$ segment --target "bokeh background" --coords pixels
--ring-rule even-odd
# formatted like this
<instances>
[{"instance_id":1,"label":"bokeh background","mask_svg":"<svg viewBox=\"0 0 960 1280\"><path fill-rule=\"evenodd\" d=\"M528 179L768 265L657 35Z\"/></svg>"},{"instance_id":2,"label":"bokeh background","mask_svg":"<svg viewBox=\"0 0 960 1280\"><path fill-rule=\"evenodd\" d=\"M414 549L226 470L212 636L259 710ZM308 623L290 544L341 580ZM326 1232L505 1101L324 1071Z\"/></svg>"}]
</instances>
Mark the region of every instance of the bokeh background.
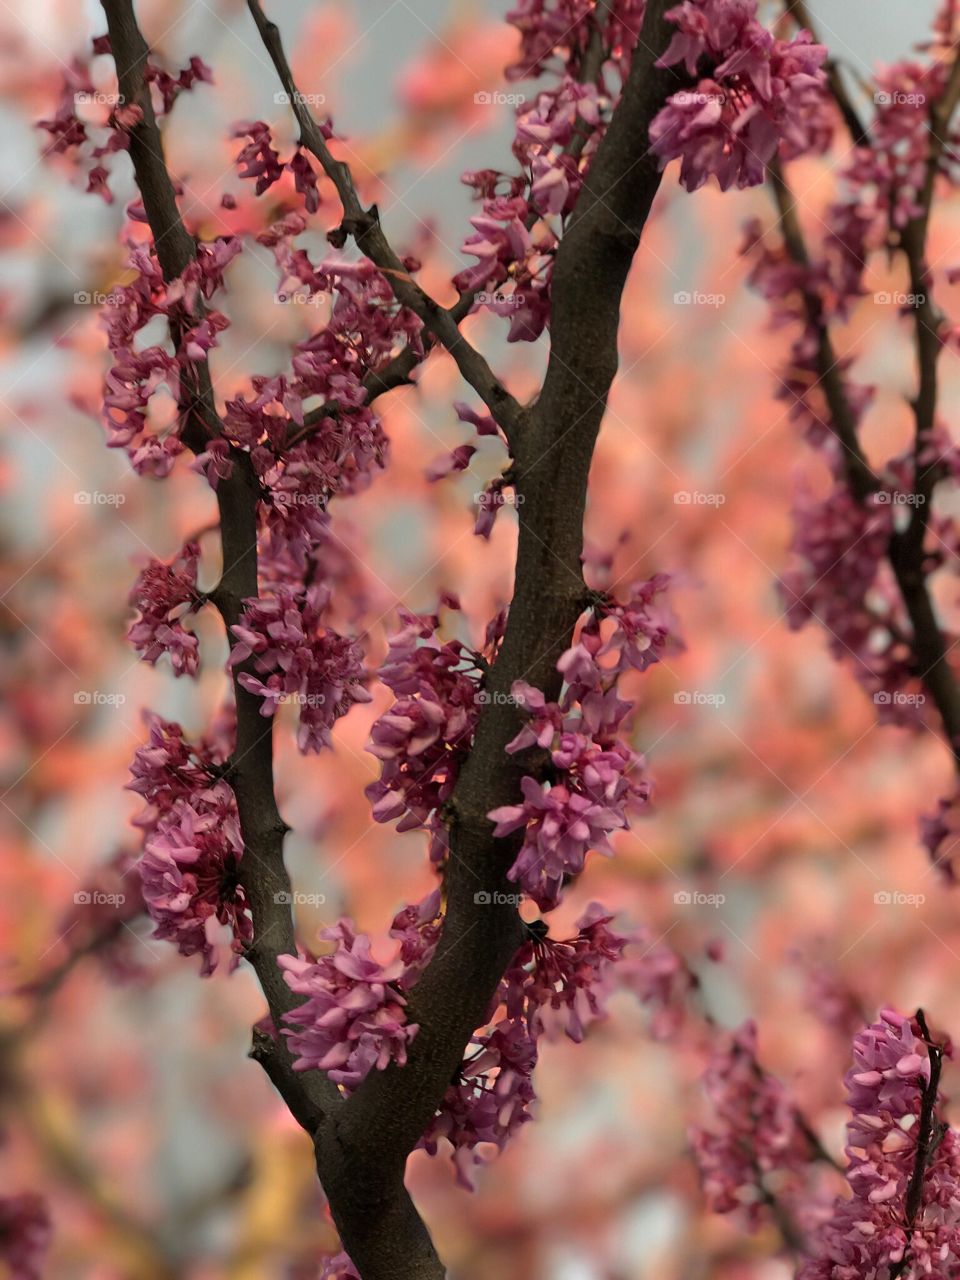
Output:
<instances>
[{"instance_id":1,"label":"bokeh background","mask_svg":"<svg viewBox=\"0 0 960 1280\"><path fill-rule=\"evenodd\" d=\"M64 64L104 27L96 4L0 2L0 467L4 500L0 528L0 930L5 1000L0 1036L3 1187L45 1194L55 1224L49 1274L63 1279L306 1280L338 1245L315 1182L309 1146L245 1051L263 1000L246 969L205 980L133 914L116 922L114 945L83 956L91 912L75 899L118 851L135 848L136 799L123 789L146 705L198 732L224 694L214 661L199 685L138 664L125 642L128 589L145 556L168 556L215 515L206 483L185 469L161 485L137 478L104 444L96 408L106 349L94 299L124 275L120 230L132 188L125 162L115 165L115 204L82 193L64 170L42 162L36 119L52 112ZM562 914L567 923L594 897L612 905L655 946L671 946L700 977L702 1007L722 1026L757 1018L763 1062L793 1086L832 1151L842 1148L842 1077L850 1047L827 1008L925 1005L945 1029L960 1033L960 914L956 897L929 871L917 821L950 786L950 759L935 737L877 725L875 710L813 629L795 635L785 627L776 581L789 562L791 494L799 481L824 482L774 392L785 336L770 331L737 252L744 221L773 218L767 192L683 194L669 174L628 286L621 335L622 361L596 455L588 520L589 544L613 555L611 578L625 583L663 569L682 574L675 601L687 647L642 677L636 745L648 754L657 804L606 862L596 858ZM468 1280L789 1277L772 1229L750 1238L739 1223L705 1213L688 1149L687 1126L702 1115L702 1035L659 1042L637 991L623 990L583 1046L548 1044L538 1069L539 1115L467 1193L456 1187L448 1159L413 1156L409 1181L453 1273ZM501 3L273 1L302 90L322 96L394 241L423 251L431 287L448 292L471 212L462 169L510 166L511 107L474 96L532 89L502 80L516 45ZM380 402L394 454L389 476L334 511L333 529L371 608L370 654L381 654L396 604L432 611L441 589L457 589L475 638L509 595L515 524L505 512L488 544L472 536L474 495L499 466L494 448L482 448L464 476L429 486L428 463L467 436L450 405L466 393L449 361L434 355L417 386ZM334 755L300 760L287 723L280 735L280 793L304 939L345 913L382 936L395 909L429 887L423 839L372 825L362 789L377 771L363 744L386 691L339 723ZM232 122L261 117L292 137L271 69L242 2L141 3L146 37L176 67L199 52L216 78L179 102L166 133L170 165L185 180L184 206L205 235L232 229L220 195L251 196L235 176ZM224 395L281 366L285 349L318 321L311 308L276 303L271 262L253 250L230 273L229 330L216 369ZM895 307L865 304L839 340L878 391L865 434L869 454L885 458L908 440L912 352ZM871 69L922 41L935 0L849 0L811 5L832 50L869 98ZM548 342L508 348L496 318L475 317L467 327L520 396L535 390ZM815 228L843 154L794 168L804 218ZM932 256L941 265L960 263L960 222L947 206L936 211ZM945 420L960 406L960 372L952 350L943 359ZM213 658L224 643L211 624L202 637ZM903 286L895 267L874 288Z\"/></svg>"}]
</instances>

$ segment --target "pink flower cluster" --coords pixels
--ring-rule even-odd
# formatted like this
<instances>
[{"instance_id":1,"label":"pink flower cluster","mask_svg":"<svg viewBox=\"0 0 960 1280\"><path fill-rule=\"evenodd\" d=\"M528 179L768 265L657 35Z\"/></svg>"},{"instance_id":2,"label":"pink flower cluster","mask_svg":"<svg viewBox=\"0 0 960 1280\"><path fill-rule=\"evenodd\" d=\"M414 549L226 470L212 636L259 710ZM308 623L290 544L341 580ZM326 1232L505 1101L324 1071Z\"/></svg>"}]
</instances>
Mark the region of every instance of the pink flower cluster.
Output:
<instances>
[{"instance_id":1,"label":"pink flower cluster","mask_svg":"<svg viewBox=\"0 0 960 1280\"><path fill-rule=\"evenodd\" d=\"M768 1176L776 1175L783 1192L784 1184L797 1183L812 1160L811 1142L800 1122L798 1113L784 1086L764 1070L757 1058L757 1040L755 1023L749 1021L727 1038L713 1053L702 1081L713 1114L710 1127L693 1127L690 1136L705 1195L712 1211L723 1214L743 1209L752 1227L759 1224L769 1202Z\"/></svg>"},{"instance_id":2,"label":"pink flower cluster","mask_svg":"<svg viewBox=\"0 0 960 1280\"><path fill-rule=\"evenodd\" d=\"M169 655L175 675L196 675L199 664L199 649L197 637L183 626L183 620L205 602L197 588L197 570L200 553L199 543L188 541L170 564L154 559L141 571L130 593L129 601L141 614L131 625L126 636L146 662L153 664L165 653Z\"/></svg>"},{"instance_id":3,"label":"pink flower cluster","mask_svg":"<svg viewBox=\"0 0 960 1280\"><path fill-rule=\"evenodd\" d=\"M370 939L355 932L352 922L342 918L336 925L323 931L320 936L338 944L331 954L314 961L289 955L277 957L285 980L293 991L306 997L303 1003L283 1016L296 1030L284 1029L291 1050L297 1057L293 1067L298 1070L316 1069L327 1072L334 1081L348 1089L355 1087L372 1068L383 1070L392 1060L401 1065L406 1061L406 1049L419 1028L406 1022L406 1001L399 989L405 966L400 958L385 967L372 956Z\"/></svg>"},{"instance_id":4,"label":"pink flower cluster","mask_svg":"<svg viewBox=\"0 0 960 1280\"><path fill-rule=\"evenodd\" d=\"M929 1120L934 1129L922 1136L929 1146L916 1205L909 1203L921 1139L923 1099L931 1080L931 1052L915 1020L885 1009L876 1023L862 1031L854 1040L853 1065L846 1076L847 1102L852 1114L847 1133L849 1195L836 1200L831 1218L820 1229L812 1255L798 1271L798 1280L850 1280L863 1276L899 1275L905 1280L953 1276L960 1265L960 1144L957 1133L942 1122L938 1098Z\"/></svg>"},{"instance_id":5,"label":"pink flower cluster","mask_svg":"<svg viewBox=\"0 0 960 1280\"><path fill-rule=\"evenodd\" d=\"M473 229L462 250L478 261L456 276L454 283L462 292L475 294L475 304L510 319L508 341L535 341L548 323L552 266L564 220L571 211L611 114L614 96L626 76L643 17L643 0L629 0L603 7L585 5L579 0L524 0L506 16L521 34L521 57L506 73L511 80L551 73L557 82L518 105L513 150L521 174L509 175L489 168L462 175L481 203L481 212L470 219ZM607 53L591 80L583 74L584 57L598 37ZM488 532L500 490L490 490L480 532Z\"/></svg>"},{"instance_id":6,"label":"pink flower cluster","mask_svg":"<svg viewBox=\"0 0 960 1280\"><path fill-rule=\"evenodd\" d=\"M528 926L529 940L523 944L505 975L485 1026L473 1036L469 1052L420 1143L431 1154L436 1154L443 1139L451 1145L459 1183L472 1190L471 1166L481 1161L478 1146L489 1143L502 1150L511 1137L531 1118L531 1107L536 1097L532 1081L541 1034L559 1027L574 1041L582 1040L585 1025L603 1015L601 1002L607 986L609 966L618 959L627 940L608 929L612 916L594 902L577 922L577 935L563 942L550 939L543 921Z\"/></svg>"},{"instance_id":7,"label":"pink flower cluster","mask_svg":"<svg viewBox=\"0 0 960 1280\"><path fill-rule=\"evenodd\" d=\"M46 1203L37 1193L24 1192L17 1194L0 1196L0 1259L6 1264L11 1280L42 1280L44 1259L52 1236L52 1226Z\"/></svg>"},{"instance_id":8,"label":"pink flower cluster","mask_svg":"<svg viewBox=\"0 0 960 1280\"><path fill-rule=\"evenodd\" d=\"M649 1012L649 1031L653 1039L667 1042L677 1036L687 1016L689 996L698 988L698 979L682 957L673 948L644 929L631 938L632 947L619 966L619 982L621 987L631 991Z\"/></svg>"},{"instance_id":9,"label":"pink flower cluster","mask_svg":"<svg viewBox=\"0 0 960 1280\"><path fill-rule=\"evenodd\" d=\"M128 148L130 131L141 122L144 113L139 105L124 102L117 93L97 88L92 78L88 61L75 57L63 73L61 94L52 117L38 121L38 126L51 136L44 156L71 155L77 167L86 166L87 191L101 196L107 204L114 202L109 185L110 171L107 164L109 157ZM175 76L148 59L144 78L153 88L154 109L159 114L169 113L177 96L200 82L212 83L211 69L197 56L192 56L187 66ZM109 37L101 36L93 41L92 51L95 56L110 53ZM91 132L100 140L94 144Z\"/></svg>"},{"instance_id":10,"label":"pink flower cluster","mask_svg":"<svg viewBox=\"0 0 960 1280\"><path fill-rule=\"evenodd\" d=\"M650 794L642 757L619 740L633 705L618 696L617 680L625 670L644 670L661 656L671 637L671 617L659 598L669 585L668 575L661 575L635 586L626 605L610 601L593 606L575 644L563 654L557 665L565 681L560 702L548 703L542 693L523 682L514 683L512 694L530 718L506 749L514 754L535 747L550 754L546 780L525 776L521 782L522 802L490 811L497 838L523 830L523 844L509 875L545 911L557 905L567 880L580 874L590 849L610 856L609 835L627 826L629 813L645 806Z\"/></svg>"},{"instance_id":11,"label":"pink flower cluster","mask_svg":"<svg viewBox=\"0 0 960 1280\"><path fill-rule=\"evenodd\" d=\"M778 40L757 21L755 0L685 0L666 14L679 28L659 64L665 66L684 65L692 85L675 93L653 121L650 131L651 146L664 163L677 158L681 159L681 183L692 192L714 176L722 190L762 184L768 163L782 150L788 156L826 149L831 133L822 64L828 52L805 32L793 41Z\"/></svg>"},{"instance_id":12,"label":"pink flower cluster","mask_svg":"<svg viewBox=\"0 0 960 1280\"><path fill-rule=\"evenodd\" d=\"M230 658L231 667L248 666L237 677L242 687L263 698L261 715L272 716L280 703L289 699L299 707L298 746L303 753L316 752L331 744L331 730L336 720L348 712L354 703L371 701L362 683L365 675L362 654L356 643L325 626L322 620L329 593L325 587L312 586L301 592L278 586L274 595L247 599L241 621L231 628L236 639Z\"/></svg>"},{"instance_id":13,"label":"pink flower cluster","mask_svg":"<svg viewBox=\"0 0 960 1280\"><path fill-rule=\"evenodd\" d=\"M795 531L791 546L796 563L783 575L782 588L789 625L797 630L813 617L825 628L831 649L837 658L854 661L854 673L873 698L883 719L905 722L916 718L918 704L903 697L912 680L910 634L887 558L893 523L893 506L873 499L861 506L842 483L822 502L801 494L794 511Z\"/></svg>"},{"instance_id":14,"label":"pink flower cluster","mask_svg":"<svg viewBox=\"0 0 960 1280\"><path fill-rule=\"evenodd\" d=\"M223 286L225 269L242 248L239 238L227 237L198 245L197 259L188 266L181 278L167 286L152 248L133 247L127 264L137 272L131 283L112 288L103 311L113 365L107 374L104 398L104 419L110 447L125 448L137 473L165 477L183 448L179 434L184 422L148 434L148 405L160 385L165 383L175 399L180 396L181 380L193 362L200 359L216 344L217 334L228 326L227 318L217 310L203 310L202 302ZM162 345L138 346L138 334L157 316L164 316L179 336L178 352L172 356Z\"/></svg>"},{"instance_id":15,"label":"pink flower cluster","mask_svg":"<svg viewBox=\"0 0 960 1280\"><path fill-rule=\"evenodd\" d=\"M461 762L469 748L479 710L480 677L486 660L458 640L442 642L435 636L440 624L439 615L415 615L401 608L402 629L390 638L388 654L378 676L397 696L390 709L373 724L368 751L382 763L380 777L365 790L376 822L396 821L400 832L424 827L431 835L431 856L438 862L446 852L446 837L439 811L453 791ZM443 602L458 610L458 602L446 596Z\"/></svg>"},{"instance_id":16,"label":"pink flower cluster","mask_svg":"<svg viewBox=\"0 0 960 1280\"><path fill-rule=\"evenodd\" d=\"M442 895L439 886L419 903L406 906L394 917L389 935L400 942L399 957L405 967L398 983L402 989L407 989L415 983L432 956L442 928Z\"/></svg>"},{"instance_id":17,"label":"pink flower cluster","mask_svg":"<svg viewBox=\"0 0 960 1280\"><path fill-rule=\"evenodd\" d=\"M298 145L291 159L282 163L279 154L273 147L270 128L263 120L240 123L234 127L233 136L248 139L236 158L240 178L256 179L256 194L261 195L279 180L287 169L293 176L296 191L303 196L306 211L311 214L319 209L320 199L316 173L303 147ZM326 139L332 138L332 130L329 123L320 125Z\"/></svg>"},{"instance_id":18,"label":"pink flower cluster","mask_svg":"<svg viewBox=\"0 0 960 1280\"><path fill-rule=\"evenodd\" d=\"M219 936L225 927L232 933L233 966L252 939L252 921L238 874L243 848L234 794L221 776L225 758L221 745L206 741L190 746L180 726L150 714L148 742L135 752L128 788L142 796L147 805L134 821L144 832L144 851L139 867L145 906L155 925L154 937L171 941L184 956L202 954L202 975L208 976L218 966Z\"/></svg>"},{"instance_id":19,"label":"pink flower cluster","mask_svg":"<svg viewBox=\"0 0 960 1280\"><path fill-rule=\"evenodd\" d=\"M960 870L956 864L960 849L960 792L955 791L950 795L940 799L935 813L921 817L921 835L932 862L944 880L951 884L957 883Z\"/></svg>"}]
</instances>

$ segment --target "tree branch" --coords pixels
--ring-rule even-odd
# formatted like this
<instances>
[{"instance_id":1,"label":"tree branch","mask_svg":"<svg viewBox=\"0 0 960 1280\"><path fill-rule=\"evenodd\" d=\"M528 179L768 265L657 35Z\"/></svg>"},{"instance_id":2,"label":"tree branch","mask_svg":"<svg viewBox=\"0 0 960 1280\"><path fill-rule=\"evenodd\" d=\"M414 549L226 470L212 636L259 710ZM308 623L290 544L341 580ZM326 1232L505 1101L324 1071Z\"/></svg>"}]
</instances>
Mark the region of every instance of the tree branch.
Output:
<instances>
[{"instance_id":1,"label":"tree branch","mask_svg":"<svg viewBox=\"0 0 960 1280\"><path fill-rule=\"evenodd\" d=\"M399 302L417 315L427 330L453 357L463 377L484 401L513 445L516 441L523 413L521 406L498 379L485 359L462 334L454 310L442 307L411 277L390 244L381 226L376 205L365 208L359 198L349 166L335 159L304 98L293 79L278 27L266 17L258 0L248 0L248 7L289 99L300 130L301 143L315 156L337 191L343 208L342 232L353 237L359 249L386 275Z\"/></svg>"},{"instance_id":2,"label":"tree branch","mask_svg":"<svg viewBox=\"0 0 960 1280\"><path fill-rule=\"evenodd\" d=\"M828 56L825 65L828 85L855 146L869 144L869 133L847 90L838 61ZM793 18L799 28L808 30L816 43L823 44L809 10L806 0L786 0L786 14Z\"/></svg>"},{"instance_id":3,"label":"tree branch","mask_svg":"<svg viewBox=\"0 0 960 1280\"><path fill-rule=\"evenodd\" d=\"M513 888L506 879L521 836L494 841L486 814L495 806L515 801L527 765L504 749L519 727L518 713L507 696L515 680L525 678L555 699L561 683L556 665L589 598L582 575L583 516L592 451L617 363L617 337L621 292L662 174L648 144L649 124L677 83L675 74L655 66L672 33L663 15L670 0L650 0L624 95L597 152L559 250L554 272L550 362L542 394L530 410L516 449L520 532L514 591L503 644L485 684L491 696L481 710L474 741L449 805L449 858L445 874L447 908L436 954L410 995L410 1017L420 1025L405 1065L371 1073L322 1130L317 1145L318 1165L344 1245L367 1280L397 1275L389 1241L371 1242L371 1212L387 1199L402 1174L403 1162L429 1121L523 934L515 908L496 904L495 892Z\"/></svg>"},{"instance_id":4,"label":"tree branch","mask_svg":"<svg viewBox=\"0 0 960 1280\"><path fill-rule=\"evenodd\" d=\"M960 687L949 661L945 640L937 620L923 565L926 522L927 490L923 502L917 502L907 530L892 533L888 556L913 632L911 639L918 677L929 693L940 716L944 734L959 769L960 765ZM818 369L837 438L841 443L848 484L856 500L862 503L881 485L863 455L852 413L837 365L820 299L811 289L803 289L807 318L818 334ZM779 164L773 164L770 171L788 255L800 267L809 267L809 258L793 198ZM921 389L915 403L918 439L921 443L932 429L936 402L936 369L924 371L924 364L930 355L919 352ZM918 344L927 344L928 326L918 320ZM928 468L921 482L932 490L936 477Z\"/></svg>"},{"instance_id":5,"label":"tree branch","mask_svg":"<svg viewBox=\"0 0 960 1280\"><path fill-rule=\"evenodd\" d=\"M283 860L283 840L286 829L277 808L273 783L272 720L265 729L258 698L239 685L240 667L233 676L237 713L237 738L228 778L236 796L244 845L239 875L254 921L254 940L247 956L256 971L275 1023L300 1001L283 981L276 956L296 952L289 879ZM196 245L183 224L164 157L163 146L144 73L149 50L137 24L132 0L102 0L123 102L140 106L144 117L130 132L130 154L165 281L176 280L196 257ZM217 492L222 542L223 575L212 596L227 630L239 620L243 599L257 596L257 482L247 454L235 454L232 476L220 482ZM319 1072L295 1073L284 1041L275 1051L285 1067L286 1100L295 1113L316 1118L341 1099L337 1087ZM209 367L205 360L187 366L195 372L183 438L195 450L219 430ZM170 325L174 344L180 350L180 325Z\"/></svg>"},{"instance_id":6,"label":"tree branch","mask_svg":"<svg viewBox=\"0 0 960 1280\"><path fill-rule=\"evenodd\" d=\"M334 159L293 82L276 27L266 20L256 0L247 1L294 107L303 138L337 188L344 208L343 229L388 277L400 302L420 316L432 337L446 348L508 436L516 461L520 534L514 595L501 652L486 680L491 693L508 694L515 679L526 678L554 698L561 684L556 665L589 598L582 575L583 512L594 444L616 369L619 308L625 281L662 175L649 149L648 125L680 82L678 73L655 66L673 31L663 15L671 0L650 0L625 90L595 156L558 251L554 272L551 355L542 395L530 411L523 411L459 332L458 319L473 303L466 297L449 310L440 307L411 280L385 238L375 209L362 208L348 168ZM508 900L508 874L523 835L494 841L488 811L516 798L526 765L504 751L518 727L518 713L507 698L491 697L481 710L475 740L449 806L449 856L445 872L446 913L435 955L409 996L409 1019L419 1025L405 1066L372 1072L342 1104L337 1089L319 1073L293 1074L286 1047L259 1033L252 1049L304 1127L314 1132L317 1168L345 1247L365 1280L440 1279L445 1272L403 1183L405 1160L426 1128L524 933L520 917ZM294 950L292 918L275 904L289 886L281 855L284 831L274 796L270 734L259 715L259 700L237 686L238 738L228 777L237 794L245 847L242 869L257 935L250 954L275 1019L295 1003L276 967L276 953ZM240 456L229 479L218 486L225 572L213 598L228 627L237 619L243 598L257 594L256 487L249 463ZM190 261L154 119L145 115L132 154L154 235L174 233L179 271ZM129 0L104 0L119 66L142 66L145 54ZM144 97L142 75L129 86Z\"/></svg>"}]
</instances>

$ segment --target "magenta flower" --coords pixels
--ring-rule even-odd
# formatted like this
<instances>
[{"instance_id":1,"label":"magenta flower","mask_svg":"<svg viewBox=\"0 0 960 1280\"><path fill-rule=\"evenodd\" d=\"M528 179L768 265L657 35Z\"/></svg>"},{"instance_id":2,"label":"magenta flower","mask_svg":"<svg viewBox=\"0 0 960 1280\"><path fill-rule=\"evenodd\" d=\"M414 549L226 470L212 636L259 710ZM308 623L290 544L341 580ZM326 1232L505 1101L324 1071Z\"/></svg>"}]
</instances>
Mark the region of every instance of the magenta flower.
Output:
<instances>
[{"instance_id":1,"label":"magenta flower","mask_svg":"<svg viewBox=\"0 0 960 1280\"><path fill-rule=\"evenodd\" d=\"M804 1177L811 1160L811 1145L794 1104L783 1085L763 1070L756 1057L756 1027L748 1021L714 1052L702 1081L713 1114L708 1128L694 1127L690 1135L706 1199L714 1212L727 1213L743 1209L752 1226L756 1226L767 1211L768 1198L765 1178L775 1174L781 1187L794 1185Z\"/></svg>"},{"instance_id":2,"label":"magenta flower","mask_svg":"<svg viewBox=\"0 0 960 1280\"><path fill-rule=\"evenodd\" d=\"M361 683L365 676L361 651L354 641L340 635L321 623L327 595L322 588L310 587L298 593L279 585L273 595L246 600L241 622L231 628L237 641L230 655L231 667L248 666L238 677L241 686L264 699L261 714L271 717L280 703L289 700L299 707L298 745L303 752L316 752L331 744L332 725L356 703L370 701L370 695Z\"/></svg>"},{"instance_id":3,"label":"magenta flower","mask_svg":"<svg viewBox=\"0 0 960 1280\"><path fill-rule=\"evenodd\" d=\"M25 1192L20 1194L0 1196L0 1258L5 1262L12 1280L41 1280L44 1259L53 1232L46 1202L36 1193Z\"/></svg>"},{"instance_id":4,"label":"magenta flower","mask_svg":"<svg viewBox=\"0 0 960 1280\"><path fill-rule=\"evenodd\" d=\"M713 176L721 188L755 186L764 180L767 165L783 146L790 155L823 148L830 139L829 116L822 65L827 51L803 33L793 41L777 40L756 19L756 0L686 0L666 14L679 28L659 65L666 66L683 63L690 76L696 75L704 60L709 69L694 87L676 92L650 125L651 146L664 162L681 158L681 183L692 192Z\"/></svg>"},{"instance_id":5,"label":"magenta flower","mask_svg":"<svg viewBox=\"0 0 960 1280\"><path fill-rule=\"evenodd\" d=\"M960 1144L957 1133L940 1120L941 1098L935 1097L929 1122L934 1128L924 1139L929 1145L918 1194L912 1190L916 1170L924 1095L931 1086L931 1050L915 1020L885 1009L877 1022L854 1038L854 1064L846 1076L847 1102L852 1114L847 1131L848 1181L850 1195L836 1199L831 1217L820 1227L811 1256L798 1273L798 1280L845 1280L849 1277L899 1274L907 1280L955 1274L960 1263ZM936 1048L936 1054L949 1053L949 1045Z\"/></svg>"},{"instance_id":6,"label":"magenta flower","mask_svg":"<svg viewBox=\"0 0 960 1280\"><path fill-rule=\"evenodd\" d=\"M405 967L400 959L385 967L372 957L369 938L355 933L352 921L343 919L320 936L338 943L334 953L314 961L288 955L277 957L285 980L293 991L308 998L284 1016L297 1030L284 1029L292 1052L297 1055L295 1070L324 1070L337 1083L349 1089L355 1087L373 1067L382 1071L392 1060L401 1065L406 1061L406 1048L417 1032L417 1025L406 1023L405 1000L398 988Z\"/></svg>"},{"instance_id":7,"label":"magenta flower","mask_svg":"<svg viewBox=\"0 0 960 1280\"><path fill-rule=\"evenodd\" d=\"M170 564L154 559L143 569L130 593L129 602L140 611L140 617L128 628L127 637L147 663L155 664L162 654L167 653L170 657L175 675L196 675L199 664L198 639L183 627L183 620L204 603L197 587L197 570L200 548L196 541L189 541Z\"/></svg>"},{"instance_id":8,"label":"magenta flower","mask_svg":"<svg viewBox=\"0 0 960 1280\"><path fill-rule=\"evenodd\" d=\"M435 634L440 622L437 616L416 616L401 608L402 629L391 638L387 657L379 676L398 696L391 708L374 723L367 750L381 762L381 776L365 790L373 805L373 818L380 823L398 820L398 831L423 827L430 831L432 856L439 859L445 849L445 831L439 819L439 809L452 793L461 761L469 748L481 703L479 684L480 656L457 641L440 642Z\"/></svg>"}]
</instances>

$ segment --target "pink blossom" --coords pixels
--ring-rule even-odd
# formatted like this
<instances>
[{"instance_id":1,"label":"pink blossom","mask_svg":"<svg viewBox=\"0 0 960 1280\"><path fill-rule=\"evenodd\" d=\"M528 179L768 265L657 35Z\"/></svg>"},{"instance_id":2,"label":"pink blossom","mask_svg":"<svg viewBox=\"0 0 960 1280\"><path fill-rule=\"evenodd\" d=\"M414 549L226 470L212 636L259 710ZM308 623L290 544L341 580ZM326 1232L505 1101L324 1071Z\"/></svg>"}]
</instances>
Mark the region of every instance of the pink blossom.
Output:
<instances>
[{"instance_id":1,"label":"pink blossom","mask_svg":"<svg viewBox=\"0 0 960 1280\"><path fill-rule=\"evenodd\" d=\"M933 864L948 883L957 883L958 869L955 863L960 849L960 792L954 791L950 796L939 799L935 813L921 818L921 834Z\"/></svg>"},{"instance_id":2,"label":"pink blossom","mask_svg":"<svg viewBox=\"0 0 960 1280\"><path fill-rule=\"evenodd\" d=\"M650 1033L656 1041L670 1041L678 1034L687 1016L690 996L698 987L698 980L682 957L670 946L644 928L630 940L632 945L620 965L619 982L622 987L633 992L650 1013ZM714 953L711 958L718 959L713 943Z\"/></svg>"},{"instance_id":3,"label":"pink blossom","mask_svg":"<svg viewBox=\"0 0 960 1280\"><path fill-rule=\"evenodd\" d=\"M390 936L400 941L400 959L405 967L399 982L401 988L406 989L415 983L432 956L442 928L442 900L441 891L438 887L420 903L406 906L395 916L390 929Z\"/></svg>"},{"instance_id":4,"label":"pink blossom","mask_svg":"<svg viewBox=\"0 0 960 1280\"><path fill-rule=\"evenodd\" d=\"M241 621L231 628L236 639L230 660L231 667L246 667L237 675L241 686L264 699L260 714L271 717L280 703L289 699L299 707L298 745L303 753L316 752L331 744L331 730L336 720L347 713L355 703L370 701L370 695L361 683L365 676L361 651L355 642L336 633L321 621L328 594L320 587L310 587L299 593L279 584L272 596L247 599Z\"/></svg>"},{"instance_id":5,"label":"pink blossom","mask_svg":"<svg viewBox=\"0 0 960 1280\"><path fill-rule=\"evenodd\" d=\"M41 1280L44 1260L52 1234L52 1226L46 1203L39 1194L23 1192L18 1194L0 1196L0 1258L5 1262L12 1280Z\"/></svg>"},{"instance_id":6,"label":"pink blossom","mask_svg":"<svg viewBox=\"0 0 960 1280\"><path fill-rule=\"evenodd\" d=\"M709 1128L694 1127L691 1138L707 1201L714 1212L727 1213L742 1209L753 1226L757 1225L767 1210L766 1177L775 1173L781 1183L802 1179L812 1156L810 1140L802 1126L795 1106L783 1085L763 1070L756 1057L756 1027L748 1021L713 1053L702 1082L712 1111Z\"/></svg>"},{"instance_id":7,"label":"pink blossom","mask_svg":"<svg viewBox=\"0 0 960 1280\"><path fill-rule=\"evenodd\" d=\"M354 1088L372 1068L382 1070L392 1061L404 1065L407 1047L419 1028L406 1022L406 1001L397 987L404 970L400 959L385 967L372 957L369 938L356 933L351 921L343 919L320 935L338 944L334 952L315 961L287 955L277 957L285 980L293 991L308 998L284 1016L297 1030L284 1029L292 1052L297 1055L295 1070L325 1070L336 1083Z\"/></svg>"},{"instance_id":8,"label":"pink blossom","mask_svg":"<svg viewBox=\"0 0 960 1280\"><path fill-rule=\"evenodd\" d=\"M139 610L140 616L128 629L127 636L133 646L148 663L155 664L162 654L169 654L175 675L196 675L199 664L198 639L183 627L183 620L203 604L203 598L197 590L197 566L201 548L196 541L187 542L174 560L168 564L154 559L141 572L130 594L130 603Z\"/></svg>"},{"instance_id":9,"label":"pink blossom","mask_svg":"<svg viewBox=\"0 0 960 1280\"><path fill-rule=\"evenodd\" d=\"M756 21L756 0L686 0L666 13L679 27L660 63L663 67L684 63L688 73L695 76L703 59L713 69L692 88L676 92L655 118L650 128L651 145L663 162L681 158L681 184L694 191L713 175L722 189L757 185L764 180L766 167L783 145L790 155L823 148L830 140L822 66L827 50L812 43L806 31L791 42L775 38Z\"/></svg>"},{"instance_id":10,"label":"pink blossom","mask_svg":"<svg viewBox=\"0 0 960 1280\"><path fill-rule=\"evenodd\" d=\"M144 831L144 853L139 866L144 901L155 926L154 937L174 942L182 955L203 955L202 975L212 974L218 963L218 925L232 930L233 966L252 938L252 923L238 873L243 847L234 794L222 778L225 744L206 739L193 746L187 742L179 725L149 715L149 741L135 752L129 788L142 796L147 805L134 821Z\"/></svg>"},{"instance_id":11,"label":"pink blossom","mask_svg":"<svg viewBox=\"0 0 960 1280\"><path fill-rule=\"evenodd\" d=\"M479 680L481 656L457 641L440 642L435 634L440 622L437 616L416 616L401 608L402 629L391 638L387 658L379 674L382 681L398 696L388 711L374 723L367 750L381 761L381 778L366 788L376 822L388 822L399 818L398 831L426 827L431 833L432 856L439 859L445 849L445 832L438 813L453 791L461 761L468 751L479 710Z\"/></svg>"},{"instance_id":12,"label":"pink blossom","mask_svg":"<svg viewBox=\"0 0 960 1280\"><path fill-rule=\"evenodd\" d=\"M853 1065L846 1075L847 1103L852 1113L847 1132L847 1178L850 1194L836 1200L831 1217L820 1228L809 1258L798 1273L798 1280L843 1280L856 1276L898 1274L907 1280L955 1274L960 1261L960 1142L956 1133L939 1119L940 1097L933 1100L931 1143L923 1173L916 1209L907 1206L917 1164L923 1097L931 1082L931 1050L914 1020L885 1009L876 1023L862 1031L854 1040ZM937 1048L937 1054L950 1051L949 1045Z\"/></svg>"},{"instance_id":13,"label":"pink blossom","mask_svg":"<svg viewBox=\"0 0 960 1280\"><path fill-rule=\"evenodd\" d=\"M473 1036L470 1050L451 1085L447 1089L437 1114L421 1138L420 1145L432 1155L437 1153L441 1141L445 1139L452 1146L458 1184L472 1191L471 1166L478 1161L477 1146L491 1144L501 1149L531 1116L530 1108L536 1097L532 1083L532 1075L537 1059L536 1041L522 1019L505 1019L489 1030Z\"/></svg>"}]
</instances>

